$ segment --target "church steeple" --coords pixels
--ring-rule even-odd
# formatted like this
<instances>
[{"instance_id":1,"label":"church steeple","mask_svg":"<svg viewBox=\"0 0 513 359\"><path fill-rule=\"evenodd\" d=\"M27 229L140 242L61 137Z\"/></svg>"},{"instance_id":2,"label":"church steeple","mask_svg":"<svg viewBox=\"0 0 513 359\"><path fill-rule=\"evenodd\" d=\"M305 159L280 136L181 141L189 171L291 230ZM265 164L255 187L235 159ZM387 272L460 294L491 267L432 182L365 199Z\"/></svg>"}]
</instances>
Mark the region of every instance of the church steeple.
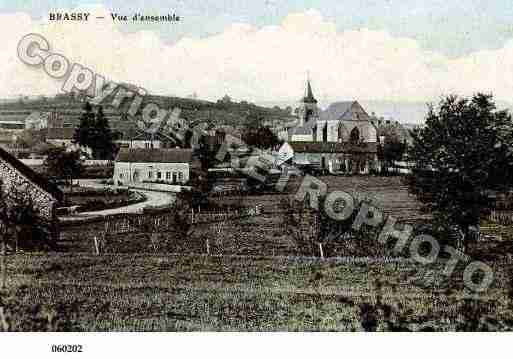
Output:
<instances>
[{"instance_id":1,"label":"church steeple","mask_svg":"<svg viewBox=\"0 0 513 359\"><path fill-rule=\"evenodd\" d=\"M319 110L317 106L317 101L314 96L311 85L309 75L307 78L307 82L305 90L305 94L302 100L300 105L298 114L299 120L299 126L301 127L308 123L314 126L319 118Z\"/></svg>"},{"instance_id":2,"label":"church steeple","mask_svg":"<svg viewBox=\"0 0 513 359\"><path fill-rule=\"evenodd\" d=\"M308 77L307 81L307 85L305 95L303 99L303 102L306 103L317 103L317 101L314 96L313 93L309 77Z\"/></svg>"}]
</instances>

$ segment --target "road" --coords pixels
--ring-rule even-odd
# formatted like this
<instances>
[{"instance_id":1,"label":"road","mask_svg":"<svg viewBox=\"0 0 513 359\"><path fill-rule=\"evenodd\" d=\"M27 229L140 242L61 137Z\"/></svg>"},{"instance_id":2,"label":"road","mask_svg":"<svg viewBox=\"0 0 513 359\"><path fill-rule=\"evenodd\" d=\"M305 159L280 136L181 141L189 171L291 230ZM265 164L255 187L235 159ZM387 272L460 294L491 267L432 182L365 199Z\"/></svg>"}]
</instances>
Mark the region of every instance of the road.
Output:
<instances>
[{"instance_id":1,"label":"road","mask_svg":"<svg viewBox=\"0 0 513 359\"><path fill-rule=\"evenodd\" d=\"M174 203L176 196L172 193L168 193L152 191L142 190L137 189L136 191L145 195L147 199L143 202L138 203L122 207L97 211L83 212L78 215L87 217L92 216L102 216L123 213L136 213L147 207L155 207L168 205ZM109 187L114 188L114 186L107 185L100 183L100 180L88 179L81 179L77 181L82 187L101 188ZM77 218L77 215L72 217L61 217L61 219L72 218Z\"/></svg>"}]
</instances>

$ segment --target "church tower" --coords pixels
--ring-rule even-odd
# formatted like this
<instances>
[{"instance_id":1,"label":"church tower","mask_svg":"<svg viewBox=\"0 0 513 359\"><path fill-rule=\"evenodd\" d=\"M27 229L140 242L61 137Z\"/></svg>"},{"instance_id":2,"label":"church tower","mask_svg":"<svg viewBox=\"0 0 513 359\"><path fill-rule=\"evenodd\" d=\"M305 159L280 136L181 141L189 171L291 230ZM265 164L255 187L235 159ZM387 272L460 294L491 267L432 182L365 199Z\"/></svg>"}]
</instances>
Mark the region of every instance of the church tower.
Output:
<instances>
[{"instance_id":1,"label":"church tower","mask_svg":"<svg viewBox=\"0 0 513 359\"><path fill-rule=\"evenodd\" d=\"M299 126L301 127L308 123L310 123L315 124L319 118L319 109L317 105L317 101L314 96L309 78L307 80L307 85L305 90L305 94L301 101L298 114L299 118Z\"/></svg>"}]
</instances>

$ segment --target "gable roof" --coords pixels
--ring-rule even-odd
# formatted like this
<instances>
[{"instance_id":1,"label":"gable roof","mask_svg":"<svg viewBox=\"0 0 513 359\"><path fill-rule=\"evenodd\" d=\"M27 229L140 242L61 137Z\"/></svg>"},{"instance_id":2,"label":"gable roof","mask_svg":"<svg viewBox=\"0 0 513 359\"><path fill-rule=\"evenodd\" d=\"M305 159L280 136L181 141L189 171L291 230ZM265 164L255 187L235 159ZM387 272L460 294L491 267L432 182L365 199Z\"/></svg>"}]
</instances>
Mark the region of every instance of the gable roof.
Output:
<instances>
[{"instance_id":1,"label":"gable roof","mask_svg":"<svg viewBox=\"0 0 513 359\"><path fill-rule=\"evenodd\" d=\"M192 149L147 149L137 148L135 149L121 149L118 154L115 162L137 162L160 163L192 163Z\"/></svg>"},{"instance_id":2,"label":"gable roof","mask_svg":"<svg viewBox=\"0 0 513 359\"><path fill-rule=\"evenodd\" d=\"M301 153L377 153L377 143L363 143L357 145L345 142L328 142L292 141L287 143L293 148L294 152Z\"/></svg>"},{"instance_id":3,"label":"gable roof","mask_svg":"<svg viewBox=\"0 0 513 359\"><path fill-rule=\"evenodd\" d=\"M337 102L333 103L325 110L320 113L321 120L333 121L338 120L344 115L349 112L352 106L357 101L343 101L341 102Z\"/></svg>"},{"instance_id":4,"label":"gable roof","mask_svg":"<svg viewBox=\"0 0 513 359\"><path fill-rule=\"evenodd\" d=\"M36 172L22 162L6 151L0 147L0 160L2 160L9 164L21 174L38 187L49 194L55 199L60 202L63 200L63 195L62 191L58 187L58 186L51 182L45 177Z\"/></svg>"}]
</instances>

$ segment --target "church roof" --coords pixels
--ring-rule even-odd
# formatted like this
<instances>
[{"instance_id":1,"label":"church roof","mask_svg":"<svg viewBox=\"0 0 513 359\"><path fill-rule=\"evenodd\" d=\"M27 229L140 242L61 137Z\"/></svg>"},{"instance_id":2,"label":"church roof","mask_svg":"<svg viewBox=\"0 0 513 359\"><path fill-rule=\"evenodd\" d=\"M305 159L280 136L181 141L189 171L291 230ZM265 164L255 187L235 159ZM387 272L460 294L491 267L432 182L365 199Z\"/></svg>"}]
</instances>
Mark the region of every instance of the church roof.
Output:
<instances>
[{"instance_id":1,"label":"church roof","mask_svg":"<svg viewBox=\"0 0 513 359\"><path fill-rule=\"evenodd\" d=\"M320 113L321 120L329 121L333 121L341 119L344 120L351 120L352 118L351 112L350 110L352 106L357 101L342 101L333 103L325 110Z\"/></svg>"}]
</instances>

